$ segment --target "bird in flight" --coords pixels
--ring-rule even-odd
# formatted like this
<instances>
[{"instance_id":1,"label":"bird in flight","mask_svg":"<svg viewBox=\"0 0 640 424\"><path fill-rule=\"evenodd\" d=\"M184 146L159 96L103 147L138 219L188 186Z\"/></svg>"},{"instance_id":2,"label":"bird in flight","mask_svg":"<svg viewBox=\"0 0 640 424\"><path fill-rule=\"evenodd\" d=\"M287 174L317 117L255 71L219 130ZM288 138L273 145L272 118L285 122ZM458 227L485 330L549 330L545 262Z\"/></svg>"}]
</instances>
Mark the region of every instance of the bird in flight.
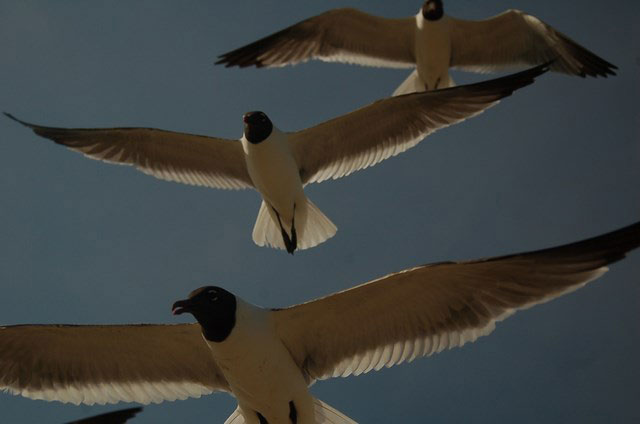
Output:
<instances>
[{"instance_id":1,"label":"bird in flight","mask_svg":"<svg viewBox=\"0 0 640 424\"><path fill-rule=\"evenodd\" d=\"M513 8L487 20L475 21L458 19L445 14L443 0L426 0L415 16L397 19L378 17L352 8L334 9L302 21L252 43L221 55L216 63L231 67L278 67L295 64L313 59L331 62L341 62L369 66L415 69L395 91L393 95L455 86L449 74L450 68L466 71L485 73L525 65L531 66L555 60L551 65L551 70L577 76L606 77L615 73L616 66L602 59L536 17Z\"/></svg>"},{"instance_id":2,"label":"bird in flight","mask_svg":"<svg viewBox=\"0 0 640 424\"><path fill-rule=\"evenodd\" d=\"M244 131L240 141L147 128L55 128L28 123L5 113L10 118L30 128L37 134L92 158L112 163L132 165L141 171L161 179L222 189L237 189L252 188L258 191L263 199L253 231L253 240L258 245L283 249L292 254L297 249L312 248L336 234L336 227L305 195L303 188L306 184L339 178L376 164L414 146L431 133L479 114L516 90L530 84L549 68L546 64L525 71L489 81L432 92L419 93L380 100L350 113L300 131L284 132L277 128L264 112L247 112L243 117Z\"/></svg>"},{"instance_id":3,"label":"bird in flight","mask_svg":"<svg viewBox=\"0 0 640 424\"><path fill-rule=\"evenodd\" d=\"M0 390L35 399L87 404L125 402L147 403L196 397L218 391L227 392L236 398L238 407L225 423L280 424L354 423L347 416L312 396L307 388L316 381L336 377L354 376L407 362L471 342L492 332L496 324L518 311L572 292L607 273L609 266L640 245L640 226L639 222L618 230L589 239L548 249L464 262L444 262L420 266L391 274L337 293L291 307L274 309L256 306L218 286L201 287L172 305L173 314L191 313L198 323L171 325L21 325L0 327Z\"/></svg>"}]
</instances>

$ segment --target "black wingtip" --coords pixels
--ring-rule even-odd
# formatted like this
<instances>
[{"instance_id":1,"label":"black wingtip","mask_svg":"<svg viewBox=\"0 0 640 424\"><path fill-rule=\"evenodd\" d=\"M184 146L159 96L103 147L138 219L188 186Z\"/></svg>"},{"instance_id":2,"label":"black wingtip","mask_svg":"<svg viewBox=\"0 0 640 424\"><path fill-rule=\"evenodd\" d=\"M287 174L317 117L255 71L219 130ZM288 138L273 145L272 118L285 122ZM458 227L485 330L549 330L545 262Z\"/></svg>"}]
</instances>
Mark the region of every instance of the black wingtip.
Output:
<instances>
[{"instance_id":1,"label":"black wingtip","mask_svg":"<svg viewBox=\"0 0 640 424\"><path fill-rule=\"evenodd\" d=\"M134 408L123 409L103 414L98 415L83 419L66 423L69 424L121 424L125 423L142 411L144 409L141 407L132 407Z\"/></svg>"},{"instance_id":2,"label":"black wingtip","mask_svg":"<svg viewBox=\"0 0 640 424\"><path fill-rule=\"evenodd\" d=\"M555 260L570 259L574 262L578 261L589 262L596 262L598 267L610 265L625 258L628 253L640 247L640 221L625 227L603 234L576 242L535 251L509 255L504 257L514 257L526 255L540 256L541 255L556 258Z\"/></svg>"},{"instance_id":3,"label":"black wingtip","mask_svg":"<svg viewBox=\"0 0 640 424\"><path fill-rule=\"evenodd\" d=\"M7 112L3 112L4 115L10 119L19 123L27 127L32 128L35 126L34 125L22 120Z\"/></svg>"},{"instance_id":4,"label":"black wingtip","mask_svg":"<svg viewBox=\"0 0 640 424\"><path fill-rule=\"evenodd\" d=\"M22 121L21 121L17 118L11 114L7 112L3 112L4 115L11 119L20 123L22 123Z\"/></svg>"}]
</instances>

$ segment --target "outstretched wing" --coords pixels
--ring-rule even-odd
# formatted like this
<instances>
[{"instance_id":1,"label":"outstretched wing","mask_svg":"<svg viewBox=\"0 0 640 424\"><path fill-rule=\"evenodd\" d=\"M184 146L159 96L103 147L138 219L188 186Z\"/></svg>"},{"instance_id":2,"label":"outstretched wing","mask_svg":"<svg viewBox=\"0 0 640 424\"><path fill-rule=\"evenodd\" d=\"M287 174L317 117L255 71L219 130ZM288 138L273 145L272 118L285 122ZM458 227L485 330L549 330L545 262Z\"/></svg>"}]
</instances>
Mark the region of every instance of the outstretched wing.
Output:
<instances>
[{"instance_id":1,"label":"outstretched wing","mask_svg":"<svg viewBox=\"0 0 640 424\"><path fill-rule=\"evenodd\" d=\"M480 113L494 105L517 89L533 83L534 78L548 70L546 64L519 73L480 83L440 90L415 93L384 99L350 113L307 129L290 134L292 150L300 169L302 183L320 182L330 178L335 179L348 175L355 171L369 167L398 154L416 145L427 136L437 130L463 121Z\"/></svg>"},{"instance_id":2,"label":"outstretched wing","mask_svg":"<svg viewBox=\"0 0 640 424\"><path fill-rule=\"evenodd\" d=\"M395 365L450 348L461 346L493 331L495 324L517 311L552 299L577 289L606 273L608 265L623 258L627 252L640 246L640 222L620 230L587 240L550 249L468 262L431 264L410 269L313 301L273 312L278 332L300 367L313 379L355 375Z\"/></svg>"},{"instance_id":3,"label":"outstretched wing","mask_svg":"<svg viewBox=\"0 0 640 424\"><path fill-rule=\"evenodd\" d=\"M200 328L197 324L176 325L114 325L110 326L34 325L23 325L0 327L0 390L34 399L64 402L94 404L116 403L120 401L146 404L199 396L217 391L228 391L227 383L214 361L211 353L202 339Z\"/></svg>"},{"instance_id":4,"label":"outstretched wing","mask_svg":"<svg viewBox=\"0 0 640 424\"><path fill-rule=\"evenodd\" d=\"M451 66L460 69L478 72L487 72L520 65L535 65L556 59L551 65L551 70L584 77L589 76L593 77L615 75L616 66L602 59L539 19L518 10L509 10L489 19L480 21L473 21L450 18L452 51Z\"/></svg>"},{"instance_id":5,"label":"outstretched wing","mask_svg":"<svg viewBox=\"0 0 640 424\"><path fill-rule=\"evenodd\" d=\"M374 16L354 9L345 8L332 10L300 22L273 34L238 49L220 55L217 64L223 64L228 67L235 66L277 67L294 64L312 59L351 63L368 66L408 68L415 66L414 42L415 32L415 21L413 17L401 19L391 19Z\"/></svg>"},{"instance_id":6,"label":"outstretched wing","mask_svg":"<svg viewBox=\"0 0 640 424\"><path fill-rule=\"evenodd\" d=\"M132 165L143 172L161 179L195 185L226 189L239 189L253 187L245 162L243 149L240 142L236 141L148 128L73 129L40 126L22 121L9 114L4 115L30 128L37 134L81 153L90 158L117 164Z\"/></svg>"}]
</instances>

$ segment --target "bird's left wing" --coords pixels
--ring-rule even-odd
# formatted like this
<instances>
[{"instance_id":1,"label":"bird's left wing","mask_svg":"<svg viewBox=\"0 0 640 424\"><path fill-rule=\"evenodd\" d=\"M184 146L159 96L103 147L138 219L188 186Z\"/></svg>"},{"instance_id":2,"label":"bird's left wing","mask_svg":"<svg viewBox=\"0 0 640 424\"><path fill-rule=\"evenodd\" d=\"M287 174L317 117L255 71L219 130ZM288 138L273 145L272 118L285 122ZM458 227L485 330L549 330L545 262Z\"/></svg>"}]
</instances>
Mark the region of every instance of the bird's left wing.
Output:
<instances>
[{"instance_id":1,"label":"bird's left wing","mask_svg":"<svg viewBox=\"0 0 640 424\"><path fill-rule=\"evenodd\" d=\"M228 67L233 66L246 67L250 66L263 67L275 67L295 64L312 59L319 59L325 61L353 63L368 66L377 66L406 68L415 66L414 42L415 18L392 19L374 16L358 10L349 8L331 10L307 19L247 45L221 55L216 64L223 64Z\"/></svg>"},{"instance_id":2,"label":"bird's left wing","mask_svg":"<svg viewBox=\"0 0 640 424\"><path fill-rule=\"evenodd\" d=\"M90 158L117 164L132 165L141 171L157 178L194 185L225 189L239 189L253 187L244 158L244 154L240 141L147 128L98 128L92 129L47 127L33 124L20 120L9 114L4 114L10 118L30 128L37 134L81 153Z\"/></svg>"},{"instance_id":3,"label":"bird's left wing","mask_svg":"<svg viewBox=\"0 0 640 424\"><path fill-rule=\"evenodd\" d=\"M628 251L640 246L640 222L614 232L583 241L545 250L467 262L432 264L409 269L311 302L272 312L277 331L297 363L311 380L359 374L398 364L470 342L490 333L497 323L517 311L549 300L579 288L608 271L607 265L622 259Z\"/></svg>"},{"instance_id":4,"label":"bird's left wing","mask_svg":"<svg viewBox=\"0 0 640 424\"><path fill-rule=\"evenodd\" d=\"M80 404L100 404L121 402L156 403L164 401L197 397L217 391L228 391L228 385L213 359L212 355L201 335L200 325L195 324L175 325L21 325L0 327L0 390L34 399Z\"/></svg>"},{"instance_id":5,"label":"bird's left wing","mask_svg":"<svg viewBox=\"0 0 640 424\"><path fill-rule=\"evenodd\" d=\"M301 179L304 184L339 178L373 165L385 159L398 154L414 146L427 136L437 130L462 121L478 114L498 103L500 99L510 95L513 91L530 84L548 68L545 64L519 73L484 82L440 90L409 94L380 100L358 110L307 129L290 134L290 141L294 156L300 168Z\"/></svg>"},{"instance_id":6,"label":"bird's left wing","mask_svg":"<svg viewBox=\"0 0 640 424\"><path fill-rule=\"evenodd\" d=\"M452 50L451 67L469 71L486 72L517 66L528 66L555 60L551 65L551 70L584 77L589 76L593 77L615 75L616 66L604 60L536 17L517 10L509 10L489 19L476 21L449 18Z\"/></svg>"}]
</instances>

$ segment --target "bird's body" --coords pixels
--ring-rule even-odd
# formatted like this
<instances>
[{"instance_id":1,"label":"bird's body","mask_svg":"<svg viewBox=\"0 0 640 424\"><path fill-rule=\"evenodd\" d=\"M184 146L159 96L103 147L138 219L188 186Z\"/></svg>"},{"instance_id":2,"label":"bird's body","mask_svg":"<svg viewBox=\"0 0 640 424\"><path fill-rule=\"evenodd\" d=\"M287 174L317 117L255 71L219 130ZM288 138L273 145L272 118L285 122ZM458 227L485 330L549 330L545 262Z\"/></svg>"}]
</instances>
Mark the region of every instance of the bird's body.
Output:
<instances>
[{"instance_id":1,"label":"bird's body","mask_svg":"<svg viewBox=\"0 0 640 424\"><path fill-rule=\"evenodd\" d=\"M451 59L451 38L449 28L450 23L448 17L444 17L435 21L430 21L424 18L423 13L418 13L415 18L416 22L415 33L415 45L416 71L424 88L418 91L439 89L451 86L451 79L449 75L449 66Z\"/></svg>"},{"instance_id":2,"label":"bird's body","mask_svg":"<svg viewBox=\"0 0 640 424\"><path fill-rule=\"evenodd\" d=\"M245 156L247 170L256 189L261 195L265 203L264 207L271 218L270 223L282 223L282 231L286 232L290 240L293 236L292 232L296 230L297 236L304 240L304 231L306 227L307 209L307 199L304 193L298 165L293 156L287 135L274 126L270 135L263 141L257 144L250 143L244 135L241 140ZM256 228L253 232L259 232L261 228Z\"/></svg>"},{"instance_id":3,"label":"bird's body","mask_svg":"<svg viewBox=\"0 0 640 424\"><path fill-rule=\"evenodd\" d=\"M269 423L291 423L290 415L295 414L298 424L314 424L314 412L313 399L307 390L308 383L287 349L277 335L269 311L237 299L236 324L227 338L221 342L206 341L216 362L227 381L247 424L260 424L258 413Z\"/></svg>"},{"instance_id":4,"label":"bird's body","mask_svg":"<svg viewBox=\"0 0 640 424\"><path fill-rule=\"evenodd\" d=\"M443 0L426 0L415 17L401 18L382 18L352 8L334 9L302 21L254 42L220 55L217 63L232 66L276 67L296 64L312 59L363 65L414 69L407 79L395 90L394 95L451 87L454 83L449 73L450 69L486 73L519 66L534 65L553 61L551 70L572 75L593 77L615 75L616 66L604 60L536 17L519 10L511 9L488 19L477 21L459 19L445 14Z\"/></svg>"},{"instance_id":5,"label":"bird's body","mask_svg":"<svg viewBox=\"0 0 640 424\"><path fill-rule=\"evenodd\" d=\"M133 165L143 172L165 180L224 189L254 188L264 198L253 229L253 240L257 245L286 249L289 253L318 245L336 234L336 227L305 195L303 188L306 184L340 178L373 165L413 147L433 132L476 115L496 104L515 90L530 84L549 68L544 64L519 73L480 83L443 90L384 99L347 114L299 131L287 132L279 130L263 112L255 111L244 114L244 133L239 141L146 128L54 128L27 123L7 114L11 118L32 129L35 133L82 153L88 157L113 163Z\"/></svg>"}]
</instances>

